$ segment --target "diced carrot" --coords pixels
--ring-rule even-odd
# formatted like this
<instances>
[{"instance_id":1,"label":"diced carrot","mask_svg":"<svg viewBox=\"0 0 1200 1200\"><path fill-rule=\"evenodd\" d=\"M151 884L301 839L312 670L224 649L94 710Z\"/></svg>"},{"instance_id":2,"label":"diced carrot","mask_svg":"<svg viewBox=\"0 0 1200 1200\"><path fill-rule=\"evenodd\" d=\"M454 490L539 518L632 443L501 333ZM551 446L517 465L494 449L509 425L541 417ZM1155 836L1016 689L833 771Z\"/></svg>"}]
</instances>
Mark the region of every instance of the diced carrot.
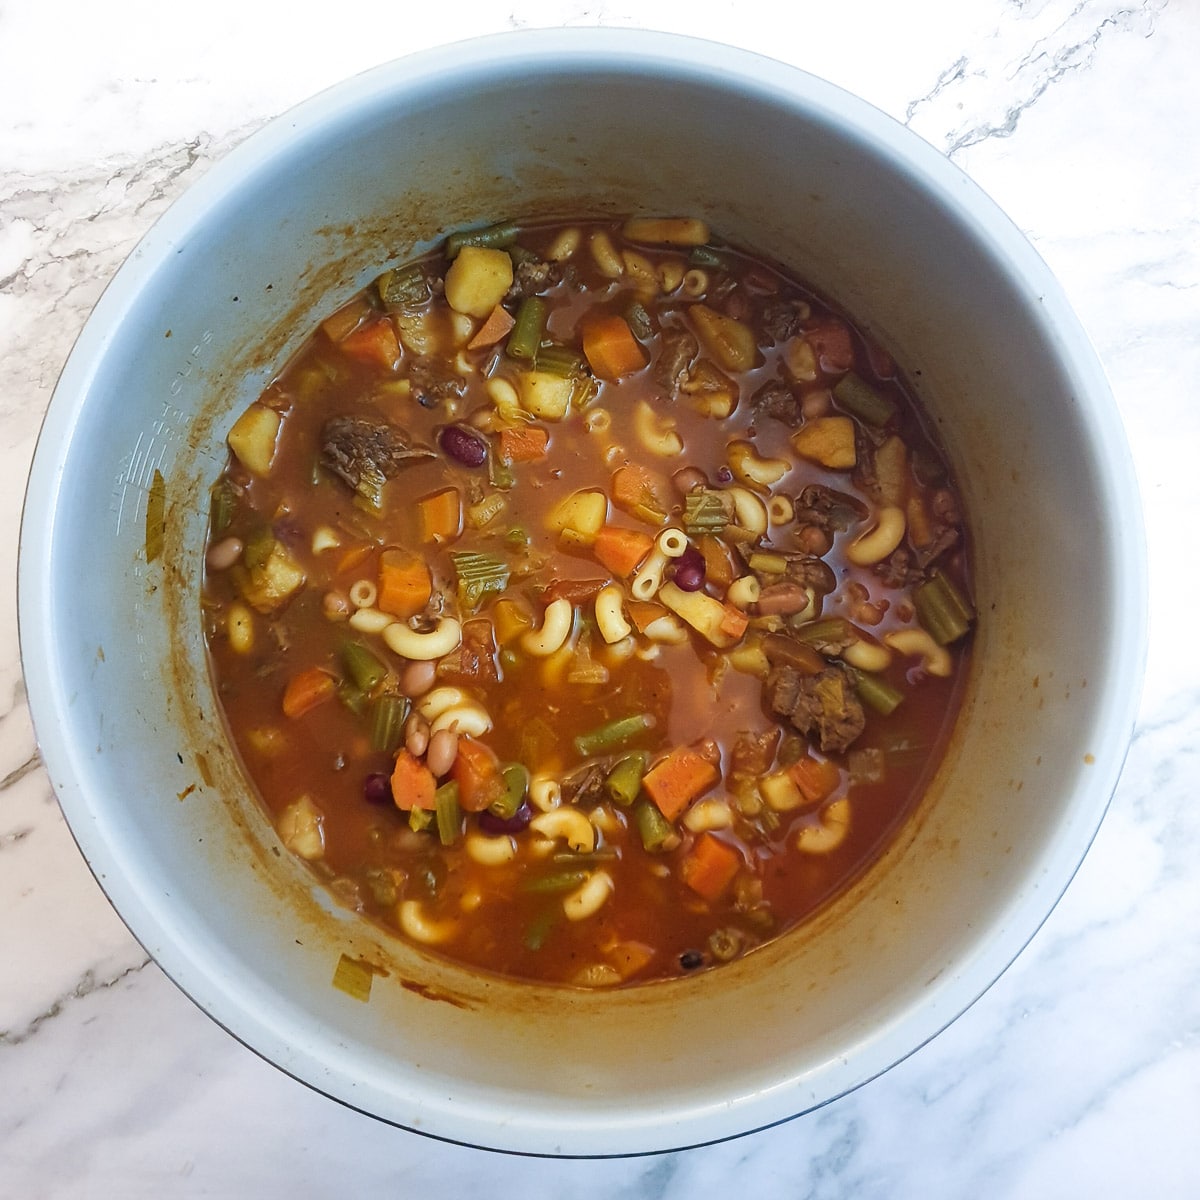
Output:
<instances>
[{"instance_id":1,"label":"diced carrot","mask_svg":"<svg viewBox=\"0 0 1200 1200\"><path fill-rule=\"evenodd\" d=\"M651 535L641 530L605 525L598 533L592 547L596 559L616 576L626 577L631 574L653 546L654 540Z\"/></svg>"},{"instance_id":2,"label":"diced carrot","mask_svg":"<svg viewBox=\"0 0 1200 1200\"><path fill-rule=\"evenodd\" d=\"M397 755L391 779L391 786L394 803L403 811L418 809L433 810L435 805L436 780L429 768L404 748Z\"/></svg>"},{"instance_id":3,"label":"diced carrot","mask_svg":"<svg viewBox=\"0 0 1200 1200\"><path fill-rule=\"evenodd\" d=\"M719 625L720 631L736 641L744 635L748 627L749 621L748 615L736 607L726 604L724 608L724 614Z\"/></svg>"},{"instance_id":4,"label":"diced carrot","mask_svg":"<svg viewBox=\"0 0 1200 1200\"><path fill-rule=\"evenodd\" d=\"M340 575L356 569L362 565L370 556L375 548L369 543L360 543L348 547L339 558L336 566L335 573Z\"/></svg>"},{"instance_id":5,"label":"diced carrot","mask_svg":"<svg viewBox=\"0 0 1200 1200\"><path fill-rule=\"evenodd\" d=\"M506 337L515 324L515 318L498 303L480 328L466 344L470 350L494 345Z\"/></svg>"},{"instance_id":6,"label":"diced carrot","mask_svg":"<svg viewBox=\"0 0 1200 1200\"><path fill-rule=\"evenodd\" d=\"M844 372L854 365L854 350L850 331L847 325L836 318L823 318L812 326L804 330L804 336L817 352L823 370L833 372Z\"/></svg>"},{"instance_id":7,"label":"diced carrot","mask_svg":"<svg viewBox=\"0 0 1200 1200\"><path fill-rule=\"evenodd\" d=\"M836 764L828 760L820 760L807 755L799 759L788 769L788 773L808 803L814 805L822 802L832 795L840 782L840 772Z\"/></svg>"},{"instance_id":8,"label":"diced carrot","mask_svg":"<svg viewBox=\"0 0 1200 1200\"><path fill-rule=\"evenodd\" d=\"M582 332L583 351L595 375L601 379L615 380L642 369L647 361L645 353L625 319L619 315L609 314L594 317L584 322Z\"/></svg>"},{"instance_id":9,"label":"diced carrot","mask_svg":"<svg viewBox=\"0 0 1200 1200\"><path fill-rule=\"evenodd\" d=\"M389 317L383 316L360 326L344 337L339 343L343 352L359 361L391 371L397 367L400 359L400 347L395 327Z\"/></svg>"},{"instance_id":10,"label":"diced carrot","mask_svg":"<svg viewBox=\"0 0 1200 1200\"><path fill-rule=\"evenodd\" d=\"M458 751L451 772L452 778L458 783L460 807L467 812L479 812L485 809L497 799L503 790L503 781L498 758L490 748L468 735L461 735L458 742Z\"/></svg>"},{"instance_id":11,"label":"diced carrot","mask_svg":"<svg viewBox=\"0 0 1200 1200\"><path fill-rule=\"evenodd\" d=\"M630 600L626 607L631 621L639 633L644 633L647 627L655 621L668 613L666 607L655 602L646 601Z\"/></svg>"},{"instance_id":12,"label":"diced carrot","mask_svg":"<svg viewBox=\"0 0 1200 1200\"><path fill-rule=\"evenodd\" d=\"M642 786L668 821L676 820L690 803L720 780L720 770L716 765L690 748L680 747L672 751L647 772L642 781Z\"/></svg>"},{"instance_id":13,"label":"diced carrot","mask_svg":"<svg viewBox=\"0 0 1200 1200\"><path fill-rule=\"evenodd\" d=\"M283 694L282 709L285 715L290 718L296 718L306 713L334 695L337 687L336 681L327 671L315 666L301 671L288 680Z\"/></svg>"},{"instance_id":14,"label":"diced carrot","mask_svg":"<svg viewBox=\"0 0 1200 1200\"><path fill-rule=\"evenodd\" d=\"M462 530L462 511L460 495L457 488L449 487L421 498L417 503L422 540L427 543L445 543L457 539Z\"/></svg>"},{"instance_id":15,"label":"diced carrot","mask_svg":"<svg viewBox=\"0 0 1200 1200\"><path fill-rule=\"evenodd\" d=\"M697 540L697 548L705 560L705 580L718 588L727 588L737 576L737 572L730 548L723 540L711 534L703 534Z\"/></svg>"},{"instance_id":16,"label":"diced carrot","mask_svg":"<svg viewBox=\"0 0 1200 1200\"><path fill-rule=\"evenodd\" d=\"M546 456L548 447L549 433L543 426L525 425L502 428L499 434L499 451L502 462L507 463L538 461Z\"/></svg>"},{"instance_id":17,"label":"diced carrot","mask_svg":"<svg viewBox=\"0 0 1200 1200\"><path fill-rule=\"evenodd\" d=\"M742 864L736 849L710 832L704 832L698 838L681 864L680 873L684 882L701 897L711 902L717 900L732 882Z\"/></svg>"},{"instance_id":18,"label":"diced carrot","mask_svg":"<svg viewBox=\"0 0 1200 1200\"><path fill-rule=\"evenodd\" d=\"M376 606L384 612L401 619L412 617L423 610L431 598L433 585L430 569L422 558L396 549L388 549L383 552L380 559Z\"/></svg>"},{"instance_id":19,"label":"diced carrot","mask_svg":"<svg viewBox=\"0 0 1200 1200\"><path fill-rule=\"evenodd\" d=\"M665 484L661 478L639 463L629 463L617 469L612 475L611 496L614 504L643 519L651 519L661 523L669 506L664 499Z\"/></svg>"}]
</instances>

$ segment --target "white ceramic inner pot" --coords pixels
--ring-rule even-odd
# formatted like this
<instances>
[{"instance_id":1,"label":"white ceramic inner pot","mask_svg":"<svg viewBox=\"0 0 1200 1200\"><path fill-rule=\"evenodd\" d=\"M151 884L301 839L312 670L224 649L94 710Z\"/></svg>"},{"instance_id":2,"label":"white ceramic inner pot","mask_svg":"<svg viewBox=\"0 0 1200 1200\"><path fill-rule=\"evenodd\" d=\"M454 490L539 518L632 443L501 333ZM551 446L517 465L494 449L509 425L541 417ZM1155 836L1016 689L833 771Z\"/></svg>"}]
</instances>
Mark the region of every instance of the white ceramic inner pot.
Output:
<instances>
[{"instance_id":1,"label":"white ceramic inner pot","mask_svg":"<svg viewBox=\"0 0 1200 1200\"><path fill-rule=\"evenodd\" d=\"M928 145L863 103L801 72L727 48L661 35L591 29L506 35L424 54L353 79L275 121L210 170L146 237L103 296L61 375L35 458L22 530L19 620L30 703L48 772L83 854L130 929L181 988L232 1034L294 1077L389 1123L475 1145L561 1155L637 1153L706 1142L789 1118L861 1084L913 1051L963 1011L1019 953L1069 882L1101 820L1129 739L1143 664L1144 574L1138 501L1115 408L1095 356L1046 267L992 202ZM812 922L744 960L696 978L608 993L547 989L476 976L403 945L334 905L278 844L229 751L207 673L198 602L209 486L223 465L225 431L320 319L388 265L436 244L448 230L503 218L634 212L700 215L728 240L781 259L895 354L939 428L963 490L973 531L979 624L966 703L943 769L884 860ZM359 1003L330 984L341 953L379 965L369 1003ZM147 563L147 519L167 522L164 550Z\"/></svg>"}]
</instances>

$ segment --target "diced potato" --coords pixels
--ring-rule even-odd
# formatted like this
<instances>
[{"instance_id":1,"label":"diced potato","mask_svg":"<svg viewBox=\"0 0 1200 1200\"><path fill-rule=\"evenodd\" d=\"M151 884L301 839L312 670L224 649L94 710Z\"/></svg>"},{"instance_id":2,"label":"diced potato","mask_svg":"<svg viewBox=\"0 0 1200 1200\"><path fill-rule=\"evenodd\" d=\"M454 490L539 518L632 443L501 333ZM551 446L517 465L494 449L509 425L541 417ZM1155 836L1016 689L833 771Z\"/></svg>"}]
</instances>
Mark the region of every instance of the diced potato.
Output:
<instances>
[{"instance_id":1,"label":"diced potato","mask_svg":"<svg viewBox=\"0 0 1200 1200\"><path fill-rule=\"evenodd\" d=\"M512 260L504 250L475 246L464 246L449 268L445 278L445 295L447 302L455 311L479 319L485 319L505 296L513 281Z\"/></svg>"},{"instance_id":2,"label":"diced potato","mask_svg":"<svg viewBox=\"0 0 1200 1200\"><path fill-rule=\"evenodd\" d=\"M829 416L810 420L793 435L790 442L798 455L831 469L850 469L856 465L856 454L853 419L845 416Z\"/></svg>"},{"instance_id":3,"label":"diced potato","mask_svg":"<svg viewBox=\"0 0 1200 1200\"><path fill-rule=\"evenodd\" d=\"M535 370L521 373L519 377L519 390L522 407L541 420L559 421L564 417L570 403L573 391L573 382L570 378Z\"/></svg>"},{"instance_id":4,"label":"diced potato","mask_svg":"<svg viewBox=\"0 0 1200 1200\"><path fill-rule=\"evenodd\" d=\"M277 831L286 848L300 857L310 861L323 857L324 849L323 814L309 795L305 794L281 811L277 823Z\"/></svg>"},{"instance_id":5,"label":"diced potato","mask_svg":"<svg viewBox=\"0 0 1200 1200\"><path fill-rule=\"evenodd\" d=\"M815 350L809 341L802 336L791 339L785 346L783 357L785 366L790 376L798 382L812 382L818 378L818 364Z\"/></svg>"},{"instance_id":6,"label":"diced potato","mask_svg":"<svg viewBox=\"0 0 1200 1200\"><path fill-rule=\"evenodd\" d=\"M269 473L274 456L276 440L281 421L279 413L255 401L246 409L231 428L227 438L228 445L242 465L255 476L264 476Z\"/></svg>"},{"instance_id":7,"label":"diced potato","mask_svg":"<svg viewBox=\"0 0 1200 1200\"><path fill-rule=\"evenodd\" d=\"M740 640L724 630L728 611L720 601L702 591L686 592L673 583L667 581L658 591L657 598L712 644L720 648L728 648Z\"/></svg>"},{"instance_id":8,"label":"diced potato","mask_svg":"<svg viewBox=\"0 0 1200 1200\"><path fill-rule=\"evenodd\" d=\"M602 490L583 490L574 493L558 503L547 518L547 528L558 533L571 533L586 543L593 541L605 523L608 510L607 496Z\"/></svg>"},{"instance_id":9,"label":"diced potato","mask_svg":"<svg viewBox=\"0 0 1200 1200\"><path fill-rule=\"evenodd\" d=\"M756 364L758 357L757 343L754 332L748 325L702 304L695 304L690 308L689 313L706 348L720 366L727 370L736 371L747 371Z\"/></svg>"},{"instance_id":10,"label":"diced potato","mask_svg":"<svg viewBox=\"0 0 1200 1200\"><path fill-rule=\"evenodd\" d=\"M268 614L280 609L304 583L306 578L304 571L293 559L281 543L275 541L267 558L261 565L249 568L239 564L231 569L235 584L245 601L257 611Z\"/></svg>"},{"instance_id":11,"label":"diced potato","mask_svg":"<svg viewBox=\"0 0 1200 1200\"><path fill-rule=\"evenodd\" d=\"M908 453L906 444L898 435L892 435L885 440L875 453L875 470L881 502L887 506L902 507L906 505L908 489Z\"/></svg>"},{"instance_id":12,"label":"diced potato","mask_svg":"<svg viewBox=\"0 0 1200 1200\"><path fill-rule=\"evenodd\" d=\"M662 245L701 246L710 240L709 226L701 219L691 218L634 217L627 219L622 228L622 233L628 240Z\"/></svg>"}]
</instances>

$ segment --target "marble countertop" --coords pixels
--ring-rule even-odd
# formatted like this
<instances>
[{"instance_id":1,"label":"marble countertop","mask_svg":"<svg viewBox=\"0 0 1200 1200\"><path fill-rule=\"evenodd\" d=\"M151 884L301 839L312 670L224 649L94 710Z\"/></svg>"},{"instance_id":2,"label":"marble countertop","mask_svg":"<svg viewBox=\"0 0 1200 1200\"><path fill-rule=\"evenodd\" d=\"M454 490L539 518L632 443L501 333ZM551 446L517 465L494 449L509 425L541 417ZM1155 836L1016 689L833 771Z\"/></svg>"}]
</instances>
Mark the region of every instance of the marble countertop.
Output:
<instances>
[{"instance_id":1,"label":"marble countertop","mask_svg":"<svg viewBox=\"0 0 1200 1200\"><path fill-rule=\"evenodd\" d=\"M1200 656L1184 600L1200 593L1200 561L1186 515L1200 511L1200 158L1193 145L1200 122L1200 9L1186 0L841 0L821 5L645 0L540 0L328 9L309 0L211 1L201 10L129 0L44 6L0 0L0 575L0 941L0 1197L459 1195L479 1190L525 1197L791 1197L1193 1197L1200 1194L1200 684ZM341 77L418 48L505 28L567 24L635 25L692 33L783 58L862 95L950 156L1003 206L1059 276L1109 371L1143 487L1151 570L1151 651L1137 734L1105 824L1067 895L1012 969L946 1033L881 1078L821 1110L772 1130L709 1148L652 1158L588 1163L524 1160L449 1146L381 1125L293 1082L224 1034L164 977L110 909L73 843L39 763L23 690L14 613L17 533L24 483L42 415L71 344L108 279L150 224L213 161L268 118Z\"/></svg>"}]
</instances>

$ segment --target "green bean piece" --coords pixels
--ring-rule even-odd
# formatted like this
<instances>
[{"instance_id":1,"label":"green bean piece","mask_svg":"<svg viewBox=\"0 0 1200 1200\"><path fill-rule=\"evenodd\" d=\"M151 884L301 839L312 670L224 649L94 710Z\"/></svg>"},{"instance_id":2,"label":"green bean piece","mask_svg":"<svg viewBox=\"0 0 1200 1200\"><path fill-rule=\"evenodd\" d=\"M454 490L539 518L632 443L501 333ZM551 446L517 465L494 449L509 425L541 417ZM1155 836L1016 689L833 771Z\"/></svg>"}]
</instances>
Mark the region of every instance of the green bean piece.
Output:
<instances>
[{"instance_id":1,"label":"green bean piece","mask_svg":"<svg viewBox=\"0 0 1200 1200\"><path fill-rule=\"evenodd\" d=\"M527 530L519 526L514 526L505 534L504 541L507 546L513 549L522 549L526 547L530 544L530 536Z\"/></svg>"},{"instance_id":2,"label":"green bean piece","mask_svg":"<svg viewBox=\"0 0 1200 1200\"><path fill-rule=\"evenodd\" d=\"M648 754L644 751L634 751L620 759L609 773L605 785L610 798L616 803L624 807L630 806L636 800L648 762Z\"/></svg>"},{"instance_id":3,"label":"green bean piece","mask_svg":"<svg viewBox=\"0 0 1200 1200\"><path fill-rule=\"evenodd\" d=\"M542 948L550 934L557 925L562 917L561 906L556 904L546 908L532 921L525 934L524 945L529 951L537 951Z\"/></svg>"},{"instance_id":4,"label":"green bean piece","mask_svg":"<svg viewBox=\"0 0 1200 1200\"><path fill-rule=\"evenodd\" d=\"M370 744L373 750L390 754L399 748L403 737L403 728L409 712L409 703L405 697L389 694L385 694L378 697L371 706Z\"/></svg>"},{"instance_id":5,"label":"green bean piece","mask_svg":"<svg viewBox=\"0 0 1200 1200\"><path fill-rule=\"evenodd\" d=\"M546 874L525 878L520 885L522 891L534 894L551 894L571 891L586 881L590 874L588 868L570 868Z\"/></svg>"},{"instance_id":6,"label":"green bean piece","mask_svg":"<svg viewBox=\"0 0 1200 1200\"><path fill-rule=\"evenodd\" d=\"M947 645L964 636L969 630L974 614L971 604L945 573L939 569L934 571L930 578L914 589L913 600L919 622L940 645Z\"/></svg>"},{"instance_id":7,"label":"green bean piece","mask_svg":"<svg viewBox=\"0 0 1200 1200\"><path fill-rule=\"evenodd\" d=\"M506 354L511 358L531 363L537 355L546 325L548 311L546 302L538 296L527 296L521 302L518 308L514 325L509 335L506 345Z\"/></svg>"},{"instance_id":8,"label":"green bean piece","mask_svg":"<svg viewBox=\"0 0 1200 1200\"><path fill-rule=\"evenodd\" d=\"M627 743L654 726L653 714L640 713L617 719L584 734L578 735L574 740L574 746L579 754L586 757L601 752L620 749Z\"/></svg>"},{"instance_id":9,"label":"green bean piece","mask_svg":"<svg viewBox=\"0 0 1200 1200\"><path fill-rule=\"evenodd\" d=\"M503 490L510 490L515 485L515 476L510 464L504 462L499 454L489 445L487 460L489 482L493 487Z\"/></svg>"},{"instance_id":10,"label":"green bean piece","mask_svg":"<svg viewBox=\"0 0 1200 1200\"><path fill-rule=\"evenodd\" d=\"M635 805L633 811L634 820L645 849L652 853L664 850L676 835L672 826L653 803L643 800Z\"/></svg>"},{"instance_id":11,"label":"green bean piece","mask_svg":"<svg viewBox=\"0 0 1200 1200\"><path fill-rule=\"evenodd\" d=\"M347 709L357 715L362 715L366 710L368 699L366 694L349 680L343 680L338 683L336 694L339 700Z\"/></svg>"},{"instance_id":12,"label":"green bean piece","mask_svg":"<svg viewBox=\"0 0 1200 1200\"><path fill-rule=\"evenodd\" d=\"M501 775L504 785L504 791L489 807L489 811L496 816L506 820L514 816L520 808L526 796L530 779L529 771L520 763L513 762L502 768Z\"/></svg>"},{"instance_id":13,"label":"green bean piece","mask_svg":"<svg viewBox=\"0 0 1200 1200\"><path fill-rule=\"evenodd\" d=\"M227 479L223 479L213 486L210 493L210 522L213 534L220 533L227 529L232 520L236 505L236 498L233 486Z\"/></svg>"},{"instance_id":14,"label":"green bean piece","mask_svg":"<svg viewBox=\"0 0 1200 1200\"><path fill-rule=\"evenodd\" d=\"M552 342L540 345L537 351L535 364L538 370L566 378L584 377L588 372L586 360L580 352L561 344Z\"/></svg>"},{"instance_id":15,"label":"green bean piece","mask_svg":"<svg viewBox=\"0 0 1200 1200\"><path fill-rule=\"evenodd\" d=\"M356 687L363 693L370 693L381 684L387 675L387 666L364 646L357 642L347 640L340 646L340 654L342 665Z\"/></svg>"},{"instance_id":16,"label":"green bean piece","mask_svg":"<svg viewBox=\"0 0 1200 1200\"><path fill-rule=\"evenodd\" d=\"M867 423L876 426L883 426L895 415L896 407L892 400L882 394L850 370L832 388L834 397L840 406Z\"/></svg>"},{"instance_id":17,"label":"green bean piece","mask_svg":"<svg viewBox=\"0 0 1200 1200\"><path fill-rule=\"evenodd\" d=\"M463 247L467 246L502 249L508 248L516 241L518 234L518 227L513 222L503 222L475 230L455 232L447 237L445 248L446 256L451 259L456 258Z\"/></svg>"},{"instance_id":18,"label":"green bean piece","mask_svg":"<svg viewBox=\"0 0 1200 1200\"><path fill-rule=\"evenodd\" d=\"M864 704L883 716L891 715L904 699L904 693L876 674L863 671L854 671L854 679L856 692Z\"/></svg>"},{"instance_id":19,"label":"green bean piece","mask_svg":"<svg viewBox=\"0 0 1200 1200\"><path fill-rule=\"evenodd\" d=\"M711 246L704 245L695 247L689 253L688 261L691 266L711 269L728 270L730 266L730 257Z\"/></svg>"},{"instance_id":20,"label":"green bean piece","mask_svg":"<svg viewBox=\"0 0 1200 1200\"><path fill-rule=\"evenodd\" d=\"M839 616L812 621L807 621L794 630L793 636L799 641L821 650L823 646L838 647L859 640L849 621Z\"/></svg>"},{"instance_id":21,"label":"green bean piece","mask_svg":"<svg viewBox=\"0 0 1200 1200\"><path fill-rule=\"evenodd\" d=\"M514 243L506 248L514 267L524 263L539 261L538 256L532 251L523 246L518 243Z\"/></svg>"},{"instance_id":22,"label":"green bean piece","mask_svg":"<svg viewBox=\"0 0 1200 1200\"><path fill-rule=\"evenodd\" d=\"M415 832L422 832L429 828L434 819L434 814L431 810L415 808L409 812L409 827Z\"/></svg>"},{"instance_id":23,"label":"green bean piece","mask_svg":"<svg viewBox=\"0 0 1200 1200\"><path fill-rule=\"evenodd\" d=\"M459 784L455 781L450 781L439 786L435 792L435 814L438 833L442 845L447 846L454 844L460 836L462 827L462 812L459 802Z\"/></svg>"},{"instance_id":24,"label":"green bean piece","mask_svg":"<svg viewBox=\"0 0 1200 1200\"><path fill-rule=\"evenodd\" d=\"M275 539L269 526L263 525L250 534L244 541L242 561L247 571L252 571L264 567L270 558L275 545Z\"/></svg>"},{"instance_id":25,"label":"green bean piece","mask_svg":"<svg viewBox=\"0 0 1200 1200\"><path fill-rule=\"evenodd\" d=\"M697 537L707 533L716 535L722 532L734 516L732 500L723 493L703 488L698 488L688 493L685 503L684 520L685 530L690 537Z\"/></svg>"}]
</instances>

